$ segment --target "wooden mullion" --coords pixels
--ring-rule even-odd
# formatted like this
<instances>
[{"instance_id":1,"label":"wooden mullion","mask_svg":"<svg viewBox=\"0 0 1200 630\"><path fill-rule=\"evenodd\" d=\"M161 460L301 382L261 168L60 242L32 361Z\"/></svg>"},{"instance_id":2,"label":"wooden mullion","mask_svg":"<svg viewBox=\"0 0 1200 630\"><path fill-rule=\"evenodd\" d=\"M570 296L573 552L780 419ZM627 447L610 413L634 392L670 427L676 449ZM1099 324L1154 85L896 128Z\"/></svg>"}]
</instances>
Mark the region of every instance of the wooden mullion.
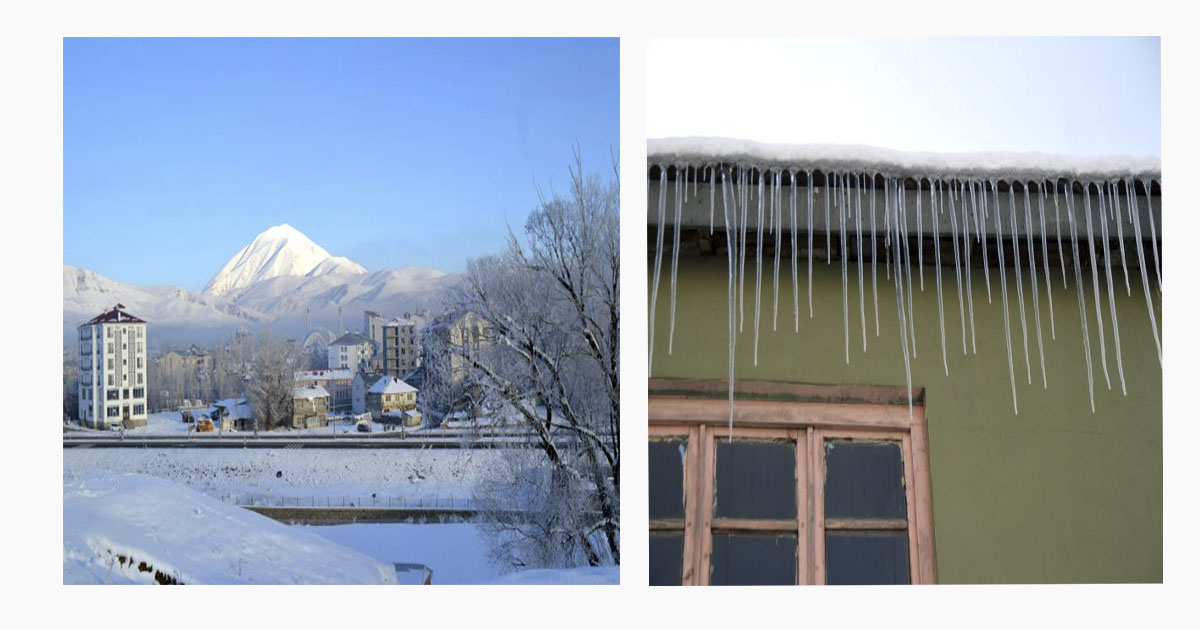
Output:
<instances>
[{"instance_id":1,"label":"wooden mullion","mask_svg":"<svg viewBox=\"0 0 1200 630\"><path fill-rule=\"evenodd\" d=\"M718 517L712 520L712 529L721 531L748 532L777 532L785 534L794 533L797 529L797 519L753 519Z\"/></svg>"},{"instance_id":2,"label":"wooden mullion","mask_svg":"<svg viewBox=\"0 0 1200 630\"><path fill-rule=\"evenodd\" d=\"M907 519L878 519L856 518L827 518L824 525L825 531L834 530L886 530L901 531L909 529Z\"/></svg>"}]
</instances>

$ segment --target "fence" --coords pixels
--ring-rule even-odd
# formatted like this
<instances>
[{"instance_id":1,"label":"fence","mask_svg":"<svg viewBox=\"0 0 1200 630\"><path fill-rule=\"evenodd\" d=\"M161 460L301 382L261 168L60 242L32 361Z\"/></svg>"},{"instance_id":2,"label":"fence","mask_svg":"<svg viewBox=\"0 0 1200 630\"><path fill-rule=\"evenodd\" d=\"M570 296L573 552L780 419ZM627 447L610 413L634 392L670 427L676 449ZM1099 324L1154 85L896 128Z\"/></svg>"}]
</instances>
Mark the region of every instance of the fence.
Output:
<instances>
[{"instance_id":1,"label":"fence","mask_svg":"<svg viewBox=\"0 0 1200 630\"><path fill-rule=\"evenodd\" d=\"M479 504L470 498L458 496L422 496L418 497L330 495L320 496L314 495L306 496L250 495L241 494L224 497L225 501L241 507L312 507L331 508L336 507L422 509L475 510L480 508Z\"/></svg>"}]
</instances>

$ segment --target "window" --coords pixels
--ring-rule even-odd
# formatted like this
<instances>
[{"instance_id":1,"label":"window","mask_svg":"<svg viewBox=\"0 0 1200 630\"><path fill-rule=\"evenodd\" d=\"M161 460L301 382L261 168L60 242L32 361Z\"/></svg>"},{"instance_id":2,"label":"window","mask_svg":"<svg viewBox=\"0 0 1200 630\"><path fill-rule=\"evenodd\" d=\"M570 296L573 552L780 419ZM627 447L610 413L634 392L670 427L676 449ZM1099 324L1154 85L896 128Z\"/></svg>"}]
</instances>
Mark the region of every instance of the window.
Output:
<instances>
[{"instance_id":1,"label":"window","mask_svg":"<svg viewBox=\"0 0 1200 630\"><path fill-rule=\"evenodd\" d=\"M111 342L107 344L107 352L108 354L112 354L114 352L114 348L112 343Z\"/></svg>"},{"instance_id":2,"label":"window","mask_svg":"<svg viewBox=\"0 0 1200 630\"><path fill-rule=\"evenodd\" d=\"M144 414L144 405L140 404L134 404L133 407L133 415L140 415Z\"/></svg>"},{"instance_id":3,"label":"window","mask_svg":"<svg viewBox=\"0 0 1200 630\"><path fill-rule=\"evenodd\" d=\"M930 493L923 407L918 396L910 417L904 389L860 386L824 386L739 381L733 431L730 437L726 382L651 379L649 414L650 585L934 583Z\"/></svg>"},{"instance_id":4,"label":"window","mask_svg":"<svg viewBox=\"0 0 1200 630\"><path fill-rule=\"evenodd\" d=\"M113 384L113 375L108 373L107 378L107 385L111 387Z\"/></svg>"},{"instance_id":5,"label":"window","mask_svg":"<svg viewBox=\"0 0 1200 630\"><path fill-rule=\"evenodd\" d=\"M108 407L106 410L107 417L117 417L119 414L119 409L116 407Z\"/></svg>"},{"instance_id":6,"label":"window","mask_svg":"<svg viewBox=\"0 0 1200 630\"><path fill-rule=\"evenodd\" d=\"M119 391L116 389L110 389L106 391L106 400L119 400Z\"/></svg>"},{"instance_id":7,"label":"window","mask_svg":"<svg viewBox=\"0 0 1200 630\"><path fill-rule=\"evenodd\" d=\"M136 367L140 370L143 366L143 358L139 356L137 359L136 363Z\"/></svg>"},{"instance_id":8,"label":"window","mask_svg":"<svg viewBox=\"0 0 1200 630\"><path fill-rule=\"evenodd\" d=\"M137 337L140 339L144 337L144 327L137 327ZM139 342L139 352L141 349L141 345Z\"/></svg>"},{"instance_id":9,"label":"window","mask_svg":"<svg viewBox=\"0 0 1200 630\"><path fill-rule=\"evenodd\" d=\"M138 371L137 376L137 384L139 385L143 384L143 373Z\"/></svg>"}]
</instances>

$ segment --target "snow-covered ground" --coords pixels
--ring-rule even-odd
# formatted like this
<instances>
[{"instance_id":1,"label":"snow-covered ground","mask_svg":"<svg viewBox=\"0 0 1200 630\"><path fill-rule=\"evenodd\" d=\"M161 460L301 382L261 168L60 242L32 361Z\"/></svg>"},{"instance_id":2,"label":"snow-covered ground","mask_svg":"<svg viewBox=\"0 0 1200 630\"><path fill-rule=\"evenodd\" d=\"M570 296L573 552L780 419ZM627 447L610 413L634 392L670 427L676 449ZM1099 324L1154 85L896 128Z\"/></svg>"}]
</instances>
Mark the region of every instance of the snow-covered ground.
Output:
<instances>
[{"instance_id":1,"label":"snow-covered ground","mask_svg":"<svg viewBox=\"0 0 1200 630\"><path fill-rule=\"evenodd\" d=\"M172 482L141 475L92 470L80 475L63 472L63 582L69 584L117 583L144 584L166 581L188 584L391 584L397 581L394 567L298 527L290 527L244 509L231 506Z\"/></svg>"},{"instance_id":2,"label":"snow-covered ground","mask_svg":"<svg viewBox=\"0 0 1200 630\"><path fill-rule=\"evenodd\" d=\"M382 504L388 500L408 502L433 499L452 499L465 503L477 481L488 474L503 455L503 451L464 449L356 449L120 448L74 449L63 449L63 475L82 475L84 471L98 469L145 474L174 481L227 502L245 502L256 497L298 497L304 502L339 501L344 497L370 497L373 493Z\"/></svg>"},{"instance_id":3,"label":"snow-covered ground","mask_svg":"<svg viewBox=\"0 0 1200 630\"><path fill-rule=\"evenodd\" d=\"M491 565L487 557L488 543L475 524L468 523L417 524L399 523L360 523L334 526L294 526L295 528L314 533L346 547L388 563L423 563L433 571L432 584L487 584L502 578L506 570Z\"/></svg>"},{"instance_id":4,"label":"snow-covered ground","mask_svg":"<svg viewBox=\"0 0 1200 630\"><path fill-rule=\"evenodd\" d=\"M563 569L544 569L520 571L508 574L493 582L495 584L529 585L616 585L620 583L620 566L606 566L604 567L583 567Z\"/></svg>"}]
</instances>

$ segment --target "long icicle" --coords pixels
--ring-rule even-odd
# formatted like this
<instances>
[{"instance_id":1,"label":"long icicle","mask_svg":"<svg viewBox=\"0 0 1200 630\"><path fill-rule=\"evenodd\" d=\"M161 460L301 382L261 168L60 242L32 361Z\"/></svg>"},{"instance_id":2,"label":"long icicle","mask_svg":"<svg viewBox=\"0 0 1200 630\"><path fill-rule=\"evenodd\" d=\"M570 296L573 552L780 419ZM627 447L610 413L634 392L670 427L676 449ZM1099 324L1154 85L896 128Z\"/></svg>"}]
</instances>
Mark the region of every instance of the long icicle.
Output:
<instances>
[{"instance_id":1,"label":"long icicle","mask_svg":"<svg viewBox=\"0 0 1200 630\"><path fill-rule=\"evenodd\" d=\"M939 326L944 372L948 377L948 370L946 346L941 273L939 230L939 218L941 186L941 180L931 181L930 204L931 218L935 259L935 272L939 319Z\"/></svg>"},{"instance_id":2,"label":"long icicle","mask_svg":"<svg viewBox=\"0 0 1200 630\"><path fill-rule=\"evenodd\" d=\"M960 325L962 333L962 344L964 356L968 354L966 342L967 327L966 320L966 309L964 305L959 242L958 235L957 218L954 205L955 195L955 184L962 185L958 182L949 182L948 186L950 199L949 214L951 221L952 242L955 261L955 272L960 315Z\"/></svg>"},{"instance_id":3,"label":"long icicle","mask_svg":"<svg viewBox=\"0 0 1200 630\"><path fill-rule=\"evenodd\" d=\"M1072 185L1068 180L1066 194L1066 208L1071 236L1070 240L1072 249L1077 290L1076 291L1081 322L1081 331L1088 381L1088 392L1092 413L1095 413L1093 370L1092 366L1090 346L1090 336L1088 331L1086 301L1084 297L1084 292L1080 259L1076 226L1073 209L1074 205Z\"/></svg>"},{"instance_id":4,"label":"long icicle","mask_svg":"<svg viewBox=\"0 0 1200 630\"><path fill-rule=\"evenodd\" d=\"M1040 308L1038 294L1038 269L1034 249L1032 215L1029 194L1029 181L1025 179L1023 183L1025 202L1025 219L1028 262L1035 319L1036 336L1039 354L1039 360L1044 389L1048 388L1044 357L1043 340L1040 319Z\"/></svg>"},{"instance_id":5,"label":"long icicle","mask_svg":"<svg viewBox=\"0 0 1200 630\"><path fill-rule=\"evenodd\" d=\"M808 248L808 276L807 280L808 290L808 302L811 320L813 316L812 283L813 259L813 197L814 193L813 176L812 170L808 170L806 173L808 208L807 214Z\"/></svg>"},{"instance_id":6,"label":"long icicle","mask_svg":"<svg viewBox=\"0 0 1200 630\"><path fill-rule=\"evenodd\" d=\"M667 171L666 165L659 165L660 170L658 215L658 219L653 286L650 302L650 323L648 331L649 353L648 374L652 374L654 347L654 341L656 305L660 283L665 225L665 198Z\"/></svg>"},{"instance_id":7,"label":"long icicle","mask_svg":"<svg viewBox=\"0 0 1200 630\"><path fill-rule=\"evenodd\" d=\"M1138 265L1140 270L1146 303L1151 324L1153 337L1161 367L1162 363L1161 350L1161 345L1156 318L1151 296L1146 269L1146 261L1141 234L1139 210L1136 198L1136 182L1131 179L1126 179L1126 187L1129 194L1130 212L1133 224L1138 258Z\"/></svg>"},{"instance_id":8,"label":"long icicle","mask_svg":"<svg viewBox=\"0 0 1200 630\"><path fill-rule=\"evenodd\" d=\"M1157 240L1157 233L1154 220L1152 189L1153 179L1146 179L1142 181L1147 203L1147 219L1151 229L1151 241L1157 289L1161 299L1162 284L1161 279L1161 266L1158 249ZM1161 201L1160 203L1160 213L1161 211Z\"/></svg>"},{"instance_id":9,"label":"long icicle","mask_svg":"<svg viewBox=\"0 0 1200 630\"><path fill-rule=\"evenodd\" d=\"M1018 414L1017 398L1015 378L1013 367L1012 353L1011 329L1008 306L1003 247L1002 243L1003 235L999 209L997 205L997 210L995 214L996 234L996 249L1000 274L999 282L1002 296L1002 306L1004 318L1007 355L1014 410L1014 415ZM998 186L993 181L992 185L997 201L999 197Z\"/></svg>"},{"instance_id":10,"label":"long icicle","mask_svg":"<svg viewBox=\"0 0 1200 630\"><path fill-rule=\"evenodd\" d=\"M980 189L981 202L977 208L974 203L974 197L972 197L972 206L976 214L976 220L975 224L977 239L981 247L981 254L988 299L988 303L992 304L992 295L990 282L989 263L987 252L986 223L986 217L988 205L987 188L981 184ZM999 212L999 191L997 185L993 190L996 201L996 211Z\"/></svg>"},{"instance_id":11,"label":"long icicle","mask_svg":"<svg viewBox=\"0 0 1200 630\"><path fill-rule=\"evenodd\" d=\"M775 208L773 212L773 230L775 234L775 265L773 307L773 332L778 330L779 281L781 260L782 214L782 199L781 176L778 170L774 173L772 201Z\"/></svg>"},{"instance_id":12,"label":"long icicle","mask_svg":"<svg viewBox=\"0 0 1200 630\"><path fill-rule=\"evenodd\" d=\"M710 236L712 236L714 231L715 199L715 188L716 190L713 166L708 166L708 184L710 195Z\"/></svg>"},{"instance_id":13,"label":"long icicle","mask_svg":"<svg viewBox=\"0 0 1200 630\"><path fill-rule=\"evenodd\" d=\"M964 267L965 283L968 311L968 322L970 327L971 353L977 354L976 336L973 307L973 291L971 277L971 267L969 225L966 200L964 196L962 203L962 216ZM976 203L976 195L973 180L971 184L970 196L973 208ZM980 181L980 188L984 190L984 183ZM986 271L986 260L984 267Z\"/></svg>"},{"instance_id":14,"label":"long icicle","mask_svg":"<svg viewBox=\"0 0 1200 630\"><path fill-rule=\"evenodd\" d=\"M857 242L858 264L858 279L859 289L860 319L864 355L867 350L867 332L865 314L865 299L863 265L863 248L861 215L862 205L863 177L860 173L856 175L857 180L855 190L855 229Z\"/></svg>"},{"instance_id":15,"label":"long icicle","mask_svg":"<svg viewBox=\"0 0 1200 630\"><path fill-rule=\"evenodd\" d=\"M761 288L764 221L764 199L763 190L766 174L760 169L758 173L757 210L756 267L755 265L756 277L754 323L754 366L757 366L760 319L761 311Z\"/></svg>"},{"instance_id":16,"label":"long icicle","mask_svg":"<svg viewBox=\"0 0 1200 630\"><path fill-rule=\"evenodd\" d=\"M831 175L827 172L823 172L824 177L825 187L824 193L825 199L825 220L824 229L826 237L827 266L832 264L831 224L831 203L833 195L832 193L833 187L837 183L831 184L830 179Z\"/></svg>"},{"instance_id":17,"label":"long icicle","mask_svg":"<svg viewBox=\"0 0 1200 630\"><path fill-rule=\"evenodd\" d=\"M739 256L739 281L738 286L739 300L739 333L744 331L745 311L744 307L745 297L745 252L747 248L747 233L749 198L750 185L746 180L747 168L739 166L739 198L741 210L741 217L740 224L741 236L738 248Z\"/></svg>"},{"instance_id":18,"label":"long icicle","mask_svg":"<svg viewBox=\"0 0 1200 630\"><path fill-rule=\"evenodd\" d=\"M913 358L917 358L915 324L913 316L913 306L912 301L913 287L911 269L911 251L909 245L909 241L907 221L906 196L905 190L906 182L902 177L899 184L898 193L898 209L900 213L899 225L901 230L901 234L904 260L904 267L906 274L905 284L907 296L909 331L909 338Z\"/></svg>"},{"instance_id":19,"label":"long icicle","mask_svg":"<svg viewBox=\"0 0 1200 630\"><path fill-rule=\"evenodd\" d=\"M1044 181L1038 181L1038 188L1039 212L1041 230L1042 242L1043 266L1045 274L1045 291L1047 295L1049 307L1049 314L1052 340L1056 340L1054 309L1053 305L1052 288L1049 266L1048 249L1048 242L1045 218L1045 206L1044 202L1045 196ZM1060 264L1065 262L1060 260Z\"/></svg>"},{"instance_id":20,"label":"long icicle","mask_svg":"<svg viewBox=\"0 0 1200 630\"><path fill-rule=\"evenodd\" d=\"M1100 300L1099 283L1099 271L1097 267L1092 222L1092 213L1090 201L1090 191L1091 183L1084 182L1085 199L1085 212L1089 254L1091 266L1096 313L1097 330L1100 343L1102 370L1105 377L1107 388L1111 390L1111 381L1107 370L1106 347L1104 342L1103 323ZM1103 219L1102 206L1099 210Z\"/></svg>"},{"instance_id":21,"label":"long icicle","mask_svg":"<svg viewBox=\"0 0 1200 630\"><path fill-rule=\"evenodd\" d=\"M1066 272L1066 261L1062 243L1062 226L1059 213L1058 188L1058 179L1052 183L1052 193L1055 209L1055 220L1058 251L1064 289L1067 290L1068 286ZM1068 181L1066 193L1068 196L1074 194ZM1072 203L1074 201L1067 199Z\"/></svg>"},{"instance_id":22,"label":"long icicle","mask_svg":"<svg viewBox=\"0 0 1200 630\"><path fill-rule=\"evenodd\" d=\"M897 207L895 200L896 194L893 192L893 203L885 203L885 216L890 217L889 228L894 231L893 242L897 243L896 252L892 257L895 267L894 279L896 290L899 329L902 352L905 368L909 405L910 421L912 416L912 396L911 373L907 335L908 325L905 320L904 295L904 281L900 266L900 260L898 243L900 236L900 218L896 215ZM889 190L895 185L896 181L890 181L885 184Z\"/></svg>"},{"instance_id":23,"label":"long icicle","mask_svg":"<svg viewBox=\"0 0 1200 630\"><path fill-rule=\"evenodd\" d=\"M799 318L798 283L798 266L797 233L799 227L797 221L797 171L789 172L791 184L791 235L791 252L794 319L795 332L799 333Z\"/></svg>"},{"instance_id":24,"label":"long icicle","mask_svg":"<svg viewBox=\"0 0 1200 630\"><path fill-rule=\"evenodd\" d=\"M845 356L846 365L849 365L848 299L847 262L847 254L845 220L846 214L846 175L835 176L839 192L837 200L841 208L834 207L838 214L839 230L840 252L842 272L844 340Z\"/></svg>"},{"instance_id":25,"label":"long icicle","mask_svg":"<svg viewBox=\"0 0 1200 630\"><path fill-rule=\"evenodd\" d=\"M916 222L917 240L918 262L918 270L920 289L923 293L924 289L923 268L923 239L922 200L922 182L920 177L916 181ZM930 188L932 192L932 180L930 180Z\"/></svg>"},{"instance_id":26,"label":"long icicle","mask_svg":"<svg viewBox=\"0 0 1200 630\"><path fill-rule=\"evenodd\" d=\"M1109 183L1110 189L1110 201L1115 206L1117 233L1121 257L1122 268L1127 291L1127 297L1132 297L1131 288L1127 266L1121 214L1120 199L1117 183L1115 181ZM1126 194L1128 198L1129 191L1126 188Z\"/></svg>"},{"instance_id":27,"label":"long icicle","mask_svg":"<svg viewBox=\"0 0 1200 630\"><path fill-rule=\"evenodd\" d=\"M1105 217L1102 211L1100 217L1102 240L1104 251L1104 269L1109 301L1111 322L1118 375L1123 395L1127 395L1125 380L1123 370L1122 354L1112 278L1111 248L1108 229L1107 225L1110 217ZM1109 196L1109 206L1112 210L1116 204L1115 198ZM1119 222L1119 211L1115 219Z\"/></svg>"},{"instance_id":28,"label":"long icicle","mask_svg":"<svg viewBox=\"0 0 1200 630\"><path fill-rule=\"evenodd\" d=\"M1017 214L1013 191L1016 181L1009 180L1009 200L1011 231L1011 239L1013 254L1014 275L1016 280L1016 288L1020 313L1020 319L1025 362L1027 369L1027 384L1032 384L1028 338L1023 296L1023 284L1021 276L1020 240L1017 227Z\"/></svg>"},{"instance_id":29,"label":"long icicle","mask_svg":"<svg viewBox=\"0 0 1200 630\"><path fill-rule=\"evenodd\" d=\"M676 190L674 220L674 232L670 286L670 317L668 347L668 355L673 354L673 336L675 325L676 301L677 274L679 253L681 245L681 222L682 202L679 194L681 182L679 177L676 177ZM686 180L682 180L682 189L686 196Z\"/></svg>"},{"instance_id":30,"label":"long icicle","mask_svg":"<svg viewBox=\"0 0 1200 630\"><path fill-rule=\"evenodd\" d=\"M877 278L877 270L876 223L876 200L875 183L878 173L871 175L870 181L871 185L869 194L870 222L872 287L873 295L875 328L876 336L880 337L880 325L878 303Z\"/></svg>"},{"instance_id":31,"label":"long icicle","mask_svg":"<svg viewBox=\"0 0 1200 630\"><path fill-rule=\"evenodd\" d=\"M725 220L728 268L728 302L727 306L729 349L728 372L728 393L729 435L732 436L734 411L735 369L736 335L737 323L737 310L736 306L737 298L736 282L737 274L737 210L736 203L732 214L734 222L731 227L729 201L730 195L727 189L725 171L721 170L721 175Z\"/></svg>"}]
</instances>

